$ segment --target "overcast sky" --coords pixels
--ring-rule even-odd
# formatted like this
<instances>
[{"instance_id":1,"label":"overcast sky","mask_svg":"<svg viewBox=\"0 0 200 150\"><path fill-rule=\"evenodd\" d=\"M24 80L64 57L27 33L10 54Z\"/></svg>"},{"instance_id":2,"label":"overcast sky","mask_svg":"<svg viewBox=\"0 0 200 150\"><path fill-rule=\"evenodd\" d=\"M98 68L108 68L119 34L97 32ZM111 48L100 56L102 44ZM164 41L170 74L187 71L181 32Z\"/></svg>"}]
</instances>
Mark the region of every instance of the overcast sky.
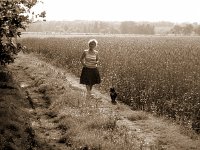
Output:
<instances>
[{"instance_id":1,"label":"overcast sky","mask_svg":"<svg viewBox=\"0 0 200 150\"><path fill-rule=\"evenodd\" d=\"M47 21L52 20L91 20L112 21L169 21L177 23L185 22L189 22L191 23L196 22L200 23L200 0L43 0L44 4L38 5L39 9L45 10L47 13L47 18L46 16Z\"/></svg>"}]
</instances>

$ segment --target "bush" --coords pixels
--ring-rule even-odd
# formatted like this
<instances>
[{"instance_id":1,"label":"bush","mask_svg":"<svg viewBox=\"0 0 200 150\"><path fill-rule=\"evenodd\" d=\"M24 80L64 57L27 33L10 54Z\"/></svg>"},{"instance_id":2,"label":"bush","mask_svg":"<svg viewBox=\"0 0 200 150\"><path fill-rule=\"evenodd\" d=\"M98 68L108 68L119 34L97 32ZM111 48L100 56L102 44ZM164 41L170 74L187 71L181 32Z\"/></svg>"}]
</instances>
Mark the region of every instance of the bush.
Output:
<instances>
[{"instance_id":1,"label":"bush","mask_svg":"<svg viewBox=\"0 0 200 150\"><path fill-rule=\"evenodd\" d=\"M21 44L17 41L17 36L18 38L21 34L22 29L26 29L27 25L31 22L28 15L26 15L30 10L37 2L37 0L1 0L0 3L0 64L3 65L9 64L14 62L14 58L17 53L23 48ZM38 16L41 17L45 17L45 12L43 12Z\"/></svg>"}]
</instances>

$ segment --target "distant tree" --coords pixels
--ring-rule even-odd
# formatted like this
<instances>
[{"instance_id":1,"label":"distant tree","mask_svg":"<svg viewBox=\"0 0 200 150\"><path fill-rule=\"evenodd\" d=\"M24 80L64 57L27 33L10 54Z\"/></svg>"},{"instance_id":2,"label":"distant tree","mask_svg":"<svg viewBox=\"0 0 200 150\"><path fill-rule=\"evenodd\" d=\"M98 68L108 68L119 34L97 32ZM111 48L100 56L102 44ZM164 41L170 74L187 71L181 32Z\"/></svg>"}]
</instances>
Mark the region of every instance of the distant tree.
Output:
<instances>
[{"instance_id":1,"label":"distant tree","mask_svg":"<svg viewBox=\"0 0 200 150\"><path fill-rule=\"evenodd\" d=\"M182 30L183 30L181 26L177 25L176 25L171 29L171 33L176 34L182 34Z\"/></svg>"},{"instance_id":2,"label":"distant tree","mask_svg":"<svg viewBox=\"0 0 200 150\"><path fill-rule=\"evenodd\" d=\"M134 33L134 28L136 25L136 23L132 21L123 21L125 22L121 22L120 29L121 33L125 34L129 34Z\"/></svg>"},{"instance_id":3,"label":"distant tree","mask_svg":"<svg viewBox=\"0 0 200 150\"><path fill-rule=\"evenodd\" d=\"M64 25L64 31L67 32L69 28L67 25Z\"/></svg>"},{"instance_id":4,"label":"distant tree","mask_svg":"<svg viewBox=\"0 0 200 150\"><path fill-rule=\"evenodd\" d=\"M191 35L194 31L194 25L190 24L184 24L180 25L176 25L171 29L171 33L174 34L178 34Z\"/></svg>"},{"instance_id":5,"label":"distant tree","mask_svg":"<svg viewBox=\"0 0 200 150\"><path fill-rule=\"evenodd\" d=\"M120 30L122 34L152 34L156 33L154 31L154 26L153 26L149 24L139 24L135 22L131 21L124 21L126 22L121 22Z\"/></svg>"},{"instance_id":6,"label":"distant tree","mask_svg":"<svg viewBox=\"0 0 200 150\"><path fill-rule=\"evenodd\" d=\"M149 24L143 24L141 25L137 25L137 29L136 29L138 34L155 34L154 28L155 27Z\"/></svg>"},{"instance_id":7,"label":"distant tree","mask_svg":"<svg viewBox=\"0 0 200 150\"><path fill-rule=\"evenodd\" d=\"M187 35L191 35L191 34L193 30L193 26L190 24L188 24L184 26L183 29L183 34Z\"/></svg>"},{"instance_id":8,"label":"distant tree","mask_svg":"<svg viewBox=\"0 0 200 150\"><path fill-rule=\"evenodd\" d=\"M96 21L94 23L94 29L93 29L95 33L98 33L99 31L99 23L100 22Z\"/></svg>"},{"instance_id":9,"label":"distant tree","mask_svg":"<svg viewBox=\"0 0 200 150\"><path fill-rule=\"evenodd\" d=\"M200 25L197 25L194 29L195 34L200 35Z\"/></svg>"},{"instance_id":10,"label":"distant tree","mask_svg":"<svg viewBox=\"0 0 200 150\"><path fill-rule=\"evenodd\" d=\"M17 42L17 37L20 37L22 29L26 29L28 24L31 23L31 19L29 15L30 13L31 8L39 1L37 0L0 0L0 63L1 65L5 65L14 62L14 55L18 53L22 48L21 44ZM33 16L40 17L45 17L45 12L40 13L42 14L36 14L32 13Z\"/></svg>"},{"instance_id":11,"label":"distant tree","mask_svg":"<svg viewBox=\"0 0 200 150\"><path fill-rule=\"evenodd\" d=\"M108 23L104 21L100 21L99 24L99 32L102 33L108 33L108 27L109 29Z\"/></svg>"}]
</instances>

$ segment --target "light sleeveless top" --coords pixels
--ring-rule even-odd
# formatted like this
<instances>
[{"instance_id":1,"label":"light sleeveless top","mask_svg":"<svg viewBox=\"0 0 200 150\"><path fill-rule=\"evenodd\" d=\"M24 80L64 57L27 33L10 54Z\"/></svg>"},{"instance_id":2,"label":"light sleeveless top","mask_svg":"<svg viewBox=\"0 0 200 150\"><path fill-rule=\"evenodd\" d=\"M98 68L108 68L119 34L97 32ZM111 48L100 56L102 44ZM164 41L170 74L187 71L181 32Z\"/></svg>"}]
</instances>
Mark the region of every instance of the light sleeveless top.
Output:
<instances>
[{"instance_id":1,"label":"light sleeveless top","mask_svg":"<svg viewBox=\"0 0 200 150\"><path fill-rule=\"evenodd\" d=\"M91 68L96 68L97 66L97 53L99 52L95 51L93 52L95 53L91 54L90 55L89 50L85 50L85 55L86 53L85 59L85 63L86 67Z\"/></svg>"}]
</instances>

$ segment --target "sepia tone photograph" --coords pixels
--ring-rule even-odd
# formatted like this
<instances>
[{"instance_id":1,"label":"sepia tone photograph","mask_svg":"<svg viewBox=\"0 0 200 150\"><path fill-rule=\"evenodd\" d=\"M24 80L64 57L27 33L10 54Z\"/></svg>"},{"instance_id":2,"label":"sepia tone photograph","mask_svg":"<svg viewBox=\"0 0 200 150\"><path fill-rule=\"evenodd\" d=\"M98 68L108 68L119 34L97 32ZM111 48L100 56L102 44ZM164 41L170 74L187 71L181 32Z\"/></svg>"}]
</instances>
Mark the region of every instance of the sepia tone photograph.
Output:
<instances>
[{"instance_id":1,"label":"sepia tone photograph","mask_svg":"<svg viewBox=\"0 0 200 150\"><path fill-rule=\"evenodd\" d=\"M0 150L200 150L200 15L200 0L65 0L0 0L0 137Z\"/></svg>"}]
</instances>

